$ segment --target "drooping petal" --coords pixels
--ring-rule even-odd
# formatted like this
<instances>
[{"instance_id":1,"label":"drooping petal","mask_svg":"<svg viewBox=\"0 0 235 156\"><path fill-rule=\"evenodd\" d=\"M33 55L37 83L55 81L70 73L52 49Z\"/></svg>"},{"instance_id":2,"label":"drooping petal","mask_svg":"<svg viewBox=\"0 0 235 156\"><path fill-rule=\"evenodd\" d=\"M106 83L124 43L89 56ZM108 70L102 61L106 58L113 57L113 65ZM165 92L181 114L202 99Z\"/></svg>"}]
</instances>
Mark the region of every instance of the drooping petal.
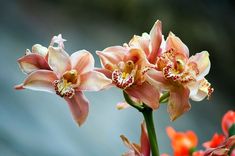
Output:
<instances>
[{"instance_id":1,"label":"drooping petal","mask_svg":"<svg viewBox=\"0 0 235 156\"><path fill-rule=\"evenodd\" d=\"M28 76L23 83L23 88L25 88L33 90L44 91L54 93L55 91L54 89L53 82L58 79L56 75L53 71L45 70L38 70L33 72L29 75Z\"/></svg>"},{"instance_id":2,"label":"drooping petal","mask_svg":"<svg viewBox=\"0 0 235 156\"><path fill-rule=\"evenodd\" d=\"M158 51L159 53L159 49L162 41L162 26L161 21L157 20L152 28L150 32L150 37L152 48L152 50L148 58L149 62L154 64L155 63L156 63L157 56L159 56Z\"/></svg>"},{"instance_id":3,"label":"drooping petal","mask_svg":"<svg viewBox=\"0 0 235 156\"><path fill-rule=\"evenodd\" d=\"M33 53L26 55L22 57L17 60L19 64L20 68L24 73L28 74L36 70L43 69L51 70L50 69L50 68L48 64L45 59L41 55Z\"/></svg>"},{"instance_id":4,"label":"drooping petal","mask_svg":"<svg viewBox=\"0 0 235 156\"><path fill-rule=\"evenodd\" d=\"M142 123L141 126L141 139L140 137L141 145L141 152L143 155L144 156L150 156L150 145L147 132L145 123Z\"/></svg>"},{"instance_id":5,"label":"drooping petal","mask_svg":"<svg viewBox=\"0 0 235 156\"><path fill-rule=\"evenodd\" d=\"M176 36L171 32L170 32L166 40L166 49L165 49L166 51L172 49L178 53L180 53L185 54L188 58L189 56L189 51L187 46Z\"/></svg>"},{"instance_id":6,"label":"drooping petal","mask_svg":"<svg viewBox=\"0 0 235 156\"><path fill-rule=\"evenodd\" d=\"M108 88L109 86L110 88L112 84L112 80L107 78L105 75L99 72L95 71L91 71L81 75L80 78L80 83L78 88L79 90L90 91L97 91Z\"/></svg>"},{"instance_id":7,"label":"drooping petal","mask_svg":"<svg viewBox=\"0 0 235 156\"><path fill-rule=\"evenodd\" d=\"M88 115L89 109L89 103L88 101L82 92L76 92L74 96L71 98L65 98L65 99L67 102L69 106L69 107L74 119L78 124L80 126L84 123Z\"/></svg>"},{"instance_id":8,"label":"drooping petal","mask_svg":"<svg viewBox=\"0 0 235 156\"><path fill-rule=\"evenodd\" d=\"M109 70L113 70L113 65L117 65L120 61L122 61L125 55L128 51L128 49L124 47L118 46L112 46L114 47L109 47L105 49L102 51L98 51L96 52L99 57L101 61L102 67L103 67Z\"/></svg>"},{"instance_id":9,"label":"drooping petal","mask_svg":"<svg viewBox=\"0 0 235 156\"><path fill-rule=\"evenodd\" d=\"M82 74L90 71L93 70L94 66L94 59L92 55L88 51L84 50L79 50L81 51L78 51L72 54L70 58L71 58L72 69L76 69L79 74Z\"/></svg>"},{"instance_id":10,"label":"drooping petal","mask_svg":"<svg viewBox=\"0 0 235 156\"><path fill-rule=\"evenodd\" d=\"M211 64L210 65L209 54L207 51L203 51L199 53L198 53L195 55L190 57L189 62L195 62L197 65L197 67L199 71L199 75L197 75L197 80L200 80L204 78L209 72Z\"/></svg>"},{"instance_id":11,"label":"drooping petal","mask_svg":"<svg viewBox=\"0 0 235 156\"><path fill-rule=\"evenodd\" d=\"M168 105L167 109L170 116L170 119L173 121L181 115L189 110L191 106L189 102L189 89L182 87L176 87L178 88L171 89L170 94Z\"/></svg>"},{"instance_id":12,"label":"drooping petal","mask_svg":"<svg viewBox=\"0 0 235 156\"><path fill-rule=\"evenodd\" d=\"M148 83L146 82L145 82L141 85L136 85L132 87L127 88L125 91L125 92L131 96L132 96L138 99L143 102L151 108L153 109L157 109L159 106L159 100L160 94L158 90Z\"/></svg>"},{"instance_id":13,"label":"drooping petal","mask_svg":"<svg viewBox=\"0 0 235 156\"><path fill-rule=\"evenodd\" d=\"M69 55L65 52L63 48L59 47L54 47L50 46L48 49L48 63L52 70L56 72L59 77L61 77L65 71L70 70L71 68L71 64Z\"/></svg>"}]
</instances>

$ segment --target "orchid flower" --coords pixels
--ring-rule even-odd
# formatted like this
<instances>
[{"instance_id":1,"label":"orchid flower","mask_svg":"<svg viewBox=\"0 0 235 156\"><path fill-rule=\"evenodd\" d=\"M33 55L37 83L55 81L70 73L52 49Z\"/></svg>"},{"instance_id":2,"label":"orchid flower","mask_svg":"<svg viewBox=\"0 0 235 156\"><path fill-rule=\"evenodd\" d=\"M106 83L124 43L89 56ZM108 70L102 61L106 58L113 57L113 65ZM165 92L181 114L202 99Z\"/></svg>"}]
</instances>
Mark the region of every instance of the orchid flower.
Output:
<instances>
[{"instance_id":1,"label":"orchid flower","mask_svg":"<svg viewBox=\"0 0 235 156\"><path fill-rule=\"evenodd\" d=\"M75 120L79 125L83 124L87 117L89 108L88 105L88 100L84 97L83 91L97 91L108 87L112 82L103 75L103 74L96 71L93 71L94 67L94 58L89 52L85 50L81 50L74 53L70 56L68 54L63 48L61 37L60 40L54 40L55 36L52 42L57 42L59 46L57 47L49 46L47 50L47 58L44 63L47 63L50 68L48 69L42 68L39 66L29 73L27 77L21 85L16 87L16 89L24 89L24 88L33 90L44 91L52 93L55 93L66 100L69 106ZM36 61L40 61L40 60L35 59ZM22 64L22 61L19 62ZM40 59L42 58L36 57Z\"/></svg>"},{"instance_id":2,"label":"orchid flower","mask_svg":"<svg viewBox=\"0 0 235 156\"><path fill-rule=\"evenodd\" d=\"M192 131L188 131L184 133L185 132L177 132L171 127L167 127L166 131L171 141L171 144L174 151L174 156L190 156L197 145L198 141L196 134Z\"/></svg>"},{"instance_id":3,"label":"orchid flower","mask_svg":"<svg viewBox=\"0 0 235 156\"><path fill-rule=\"evenodd\" d=\"M48 63L48 48L45 47L39 44L36 44L32 46L32 51L31 51L28 49L26 49L25 56L22 57L17 60L20 68L21 69L23 73L28 74L40 69L51 70L51 69ZM64 48L64 46L63 42L67 40L63 39L61 34L57 35L59 36L53 36L53 37L50 44L50 46L56 47L53 45L58 44L58 47L63 48ZM18 89L22 89L22 86L20 85L19 84Z\"/></svg>"},{"instance_id":4,"label":"orchid flower","mask_svg":"<svg viewBox=\"0 0 235 156\"><path fill-rule=\"evenodd\" d=\"M129 151L124 154L123 156L150 156L150 146L147 133L145 124L143 122L141 125L141 130L140 145L138 144L132 143L123 135L120 136L125 145L129 148Z\"/></svg>"},{"instance_id":5,"label":"orchid flower","mask_svg":"<svg viewBox=\"0 0 235 156\"><path fill-rule=\"evenodd\" d=\"M147 33L143 33L142 36L134 35L127 46L132 47L134 47L142 49L145 53L149 62L152 64L155 64L158 56L161 54L162 50L163 50L161 45L163 45L162 43L164 36L163 38L162 31L162 26L161 21L157 20L153 26L149 34Z\"/></svg>"},{"instance_id":6,"label":"orchid flower","mask_svg":"<svg viewBox=\"0 0 235 156\"><path fill-rule=\"evenodd\" d=\"M208 81L204 77L208 74L210 67L210 63L208 51L204 51L193 56L189 57L189 51L186 45L177 37L172 33L170 33L166 40L164 51L158 57L154 69L150 69L147 73L147 80L153 85L157 88L162 91L166 91L170 92L170 96L168 102L168 110L171 120L174 120L185 112L189 110L191 106L190 107L189 98L190 98L196 101L199 101L203 99L207 96L209 97L213 91L213 89Z\"/></svg>"},{"instance_id":7,"label":"orchid flower","mask_svg":"<svg viewBox=\"0 0 235 156\"><path fill-rule=\"evenodd\" d=\"M146 81L145 75L147 68L148 70L149 63L143 50L136 48L131 48L124 46L115 46L107 48L102 51L97 51L97 53L100 58L103 69L97 69L101 72L105 74L108 78L112 80L113 85L125 91L129 95L134 98L143 102L148 106L153 109L157 109L159 106L159 94L158 90L153 87Z\"/></svg>"}]
</instances>

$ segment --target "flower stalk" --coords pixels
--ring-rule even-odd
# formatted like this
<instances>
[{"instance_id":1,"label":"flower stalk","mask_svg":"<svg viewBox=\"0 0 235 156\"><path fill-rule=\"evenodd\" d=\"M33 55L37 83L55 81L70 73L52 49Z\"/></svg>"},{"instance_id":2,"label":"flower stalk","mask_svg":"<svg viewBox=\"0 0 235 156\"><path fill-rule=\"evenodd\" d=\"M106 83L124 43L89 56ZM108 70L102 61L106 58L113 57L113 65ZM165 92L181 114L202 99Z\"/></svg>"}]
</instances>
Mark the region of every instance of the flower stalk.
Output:
<instances>
[{"instance_id":1,"label":"flower stalk","mask_svg":"<svg viewBox=\"0 0 235 156\"><path fill-rule=\"evenodd\" d=\"M147 129L150 145L151 146L152 156L159 156L159 150L157 138L155 129L154 125L153 114L153 110L145 104L140 104L133 101L128 94L124 91L123 90L123 95L125 99L125 101L133 107L135 108L143 114L145 121ZM160 103L166 102L168 99L171 93L167 92L160 97L159 102Z\"/></svg>"},{"instance_id":2,"label":"flower stalk","mask_svg":"<svg viewBox=\"0 0 235 156\"><path fill-rule=\"evenodd\" d=\"M157 138L154 125L153 116L153 112L151 108L145 107L145 108L142 112L142 113L144 117L147 129L150 145L151 146L152 156L159 156L159 150L158 145Z\"/></svg>"}]
</instances>

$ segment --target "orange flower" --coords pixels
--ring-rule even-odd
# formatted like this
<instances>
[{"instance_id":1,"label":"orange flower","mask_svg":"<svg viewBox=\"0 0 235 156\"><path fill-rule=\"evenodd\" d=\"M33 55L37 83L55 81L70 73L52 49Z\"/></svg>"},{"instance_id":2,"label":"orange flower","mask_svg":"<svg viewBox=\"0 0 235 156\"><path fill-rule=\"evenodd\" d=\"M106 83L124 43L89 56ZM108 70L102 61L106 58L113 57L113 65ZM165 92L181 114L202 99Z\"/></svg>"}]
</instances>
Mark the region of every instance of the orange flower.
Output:
<instances>
[{"instance_id":1,"label":"orange flower","mask_svg":"<svg viewBox=\"0 0 235 156\"><path fill-rule=\"evenodd\" d=\"M203 146L206 148L214 148L218 146L224 142L226 138L223 134L219 134L215 133L211 140L204 143Z\"/></svg>"},{"instance_id":2,"label":"orange flower","mask_svg":"<svg viewBox=\"0 0 235 156\"><path fill-rule=\"evenodd\" d=\"M231 111L229 111L223 116L222 123L222 129L224 133L224 134L228 136L229 130L235 123L235 111L229 110Z\"/></svg>"},{"instance_id":3,"label":"orange flower","mask_svg":"<svg viewBox=\"0 0 235 156\"><path fill-rule=\"evenodd\" d=\"M166 131L171 141L171 144L174 151L174 156L190 156L192 152L197 145L198 141L196 134L192 131L188 131L184 133L182 132L177 132L171 127L167 127Z\"/></svg>"}]
</instances>

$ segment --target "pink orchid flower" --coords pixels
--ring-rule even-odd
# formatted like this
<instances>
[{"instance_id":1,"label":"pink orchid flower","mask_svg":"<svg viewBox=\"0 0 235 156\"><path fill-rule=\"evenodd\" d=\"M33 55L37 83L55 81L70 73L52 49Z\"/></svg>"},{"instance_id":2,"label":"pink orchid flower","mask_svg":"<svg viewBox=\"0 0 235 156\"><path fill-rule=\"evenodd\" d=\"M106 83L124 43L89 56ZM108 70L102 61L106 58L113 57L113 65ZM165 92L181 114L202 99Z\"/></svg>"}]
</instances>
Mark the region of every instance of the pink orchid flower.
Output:
<instances>
[{"instance_id":1,"label":"pink orchid flower","mask_svg":"<svg viewBox=\"0 0 235 156\"><path fill-rule=\"evenodd\" d=\"M159 92L146 81L145 75L147 67L149 63L143 50L137 48L133 48L117 46L107 48L102 51L97 51L97 53L100 58L103 69L99 69L99 71L104 73L108 78L112 80L112 84L123 90L130 96L143 102L151 108L156 110L159 106L158 99L159 101Z\"/></svg>"},{"instance_id":2,"label":"pink orchid flower","mask_svg":"<svg viewBox=\"0 0 235 156\"><path fill-rule=\"evenodd\" d=\"M208 73L210 69L210 65L209 54L206 50L193 56L189 57L189 51L186 45L177 37L172 33L170 33L166 40L164 51L162 54L158 56L156 61L155 68L148 71L147 73L148 77L148 81L157 88L162 91L169 91L170 95L168 103L168 110L171 120L174 120L185 112L189 110L191 106L189 102L189 98L196 101L199 101L203 99L207 96L209 97L213 91L209 82L204 78Z\"/></svg>"},{"instance_id":3,"label":"pink orchid flower","mask_svg":"<svg viewBox=\"0 0 235 156\"><path fill-rule=\"evenodd\" d=\"M28 49L26 49L25 56L22 57L17 60L20 68L21 69L23 73L28 74L40 69L51 70L51 69L48 63L48 48L45 47L39 44L36 44L32 46L32 51L31 51ZM61 34L57 35L59 36L54 36L51 41L50 46L54 46L54 44L58 44L58 47L63 48L64 48L64 46L63 42L67 40L63 39ZM22 86L20 85L19 84L18 89L22 89Z\"/></svg>"},{"instance_id":4,"label":"pink orchid flower","mask_svg":"<svg viewBox=\"0 0 235 156\"><path fill-rule=\"evenodd\" d=\"M162 43L163 39L162 30L162 26L161 21L157 20L153 26L149 34L147 33L143 33L142 36L134 35L132 39L130 41L128 45L130 47L134 47L142 49L145 53L149 62L153 64L155 64L158 56L160 55L163 49L162 49L161 45L165 45L163 44Z\"/></svg>"},{"instance_id":5,"label":"pink orchid flower","mask_svg":"<svg viewBox=\"0 0 235 156\"><path fill-rule=\"evenodd\" d=\"M145 123L142 123L141 126L141 130L140 145L138 144L132 143L123 135L120 136L125 145L129 148L129 151L122 155L125 156L150 156L150 146L148 137L146 128Z\"/></svg>"},{"instance_id":6,"label":"pink orchid flower","mask_svg":"<svg viewBox=\"0 0 235 156\"><path fill-rule=\"evenodd\" d=\"M94 67L94 59L92 55L87 51L83 50L73 53L70 57L63 47L60 41L59 47L55 47L49 46L47 54L47 62L50 68L48 71L48 69L40 68L29 73L27 77L21 85L16 87L16 89L24 89L24 88L33 90L44 91L56 94L64 98L67 102L69 106L75 120L79 125L83 124L87 117L89 108L88 106L88 102L83 93L83 91L97 91L108 87L112 82L104 76L101 72L93 71Z\"/></svg>"}]
</instances>

